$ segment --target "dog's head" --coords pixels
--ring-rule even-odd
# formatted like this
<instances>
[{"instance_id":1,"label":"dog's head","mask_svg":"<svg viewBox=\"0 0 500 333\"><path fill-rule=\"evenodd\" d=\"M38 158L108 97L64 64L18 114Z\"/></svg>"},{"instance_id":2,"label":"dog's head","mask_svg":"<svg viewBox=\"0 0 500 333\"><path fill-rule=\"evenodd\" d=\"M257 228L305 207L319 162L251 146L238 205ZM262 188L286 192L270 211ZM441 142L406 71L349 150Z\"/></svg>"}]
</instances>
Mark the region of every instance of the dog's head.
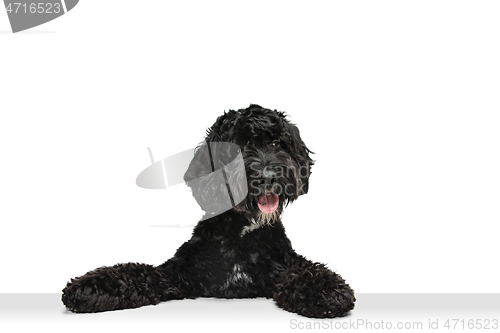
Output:
<instances>
[{"instance_id":1,"label":"dog's head","mask_svg":"<svg viewBox=\"0 0 500 333\"><path fill-rule=\"evenodd\" d=\"M205 142L198 147L183 179L191 186L195 198L208 214L213 214L208 207L221 207L227 205L229 195L231 208L241 212L246 212L252 218L261 223L271 223L277 219L285 206L309 190L309 178L313 161L310 157L311 152L302 141L298 128L287 120L283 112L263 108L257 105L251 105L247 108L236 111L231 110L221 115L207 132ZM196 187L189 184L196 180ZM219 172L213 172L219 168Z\"/></svg>"}]
</instances>

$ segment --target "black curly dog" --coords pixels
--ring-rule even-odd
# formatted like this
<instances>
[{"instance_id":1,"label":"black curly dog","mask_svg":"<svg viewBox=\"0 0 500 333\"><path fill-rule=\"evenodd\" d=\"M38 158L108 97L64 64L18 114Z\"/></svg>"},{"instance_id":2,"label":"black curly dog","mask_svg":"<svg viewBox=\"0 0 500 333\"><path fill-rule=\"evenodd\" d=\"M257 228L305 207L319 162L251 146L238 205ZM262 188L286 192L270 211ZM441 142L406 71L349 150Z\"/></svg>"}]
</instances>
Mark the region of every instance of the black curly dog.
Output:
<instances>
[{"instance_id":1,"label":"black curly dog","mask_svg":"<svg viewBox=\"0 0 500 333\"><path fill-rule=\"evenodd\" d=\"M354 307L355 299L354 292L343 279L320 263L314 263L297 254L293 249L282 224L280 215L286 205L308 192L310 169L314 162L309 156L312 152L306 147L299 134L298 128L289 122L283 112L263 108L257 105L251 105L247 108L224 113L207 132L206 140L197 150L184 177L186 182L208 175L203 186L192 190L199 204L214 194L213 188L218 186L210 181L211 168L201 161L209 150L202 148L209 143L226 142L236 144L243 160L246 179L233 177L229 172L225 175L226 185L244 180L247 184L238 184L248 189L243 202L236 203L231 197L232 208L218 215L208 212L194 229L192 237L179 248L173 258L159 266L134 263L120 264L110 267L102 267L71 280L63 290L62 301L69 310L80 313L106 311L140 307L174 299L205 297L230 298L250 298L259 297L274 298L278 307L309 317L322 318L344 316Z\"/></svg>"}]
</instances>

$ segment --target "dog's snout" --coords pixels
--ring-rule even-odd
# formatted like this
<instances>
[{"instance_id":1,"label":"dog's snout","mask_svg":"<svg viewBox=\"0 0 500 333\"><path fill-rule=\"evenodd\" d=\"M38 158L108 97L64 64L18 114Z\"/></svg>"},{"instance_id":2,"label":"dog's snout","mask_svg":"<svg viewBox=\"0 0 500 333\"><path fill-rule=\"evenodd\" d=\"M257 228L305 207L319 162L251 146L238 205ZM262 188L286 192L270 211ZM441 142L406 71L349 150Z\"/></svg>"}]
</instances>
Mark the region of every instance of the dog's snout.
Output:
<instances>
[{"instance_id":1,"label":"dog's snout","mask_svg":"<svg viewBox=\"0 0 500 333\"><path fill-rule=\"evenodd\" d=\"M254 179L252 182L252 184L256 185L262 188L270 188L275 184L277 183L277 173L274 171L264 169L253 175Z\"/></svg>"}]
</instances>

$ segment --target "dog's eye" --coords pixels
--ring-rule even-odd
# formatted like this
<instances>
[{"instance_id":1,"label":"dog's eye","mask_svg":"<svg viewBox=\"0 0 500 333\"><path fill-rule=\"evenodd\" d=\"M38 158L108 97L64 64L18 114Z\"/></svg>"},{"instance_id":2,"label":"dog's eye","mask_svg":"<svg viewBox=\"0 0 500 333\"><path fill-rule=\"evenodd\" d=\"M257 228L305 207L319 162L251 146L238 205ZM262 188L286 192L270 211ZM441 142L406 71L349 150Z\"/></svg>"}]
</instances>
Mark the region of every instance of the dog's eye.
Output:
<instances>
[{"instance_id":1,"label":"dog's eye","mask_svg":"<svg viewBox=\"0 0 500 333\"><path fill-rule=\"evenodd\" d=\"M278 140L274 140L271 144L271 146L275 147L279 146L279 141Z\"/></svg>"}]
</instances>

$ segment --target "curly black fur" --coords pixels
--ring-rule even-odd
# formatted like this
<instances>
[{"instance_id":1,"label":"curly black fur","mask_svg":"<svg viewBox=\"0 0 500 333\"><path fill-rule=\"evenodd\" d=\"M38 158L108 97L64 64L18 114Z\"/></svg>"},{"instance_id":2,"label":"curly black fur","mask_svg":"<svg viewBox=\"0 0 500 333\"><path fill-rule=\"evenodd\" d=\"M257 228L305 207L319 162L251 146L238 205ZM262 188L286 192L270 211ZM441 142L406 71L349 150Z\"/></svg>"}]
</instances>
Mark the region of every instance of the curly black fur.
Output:
<instances>
[{"instance_id":1,"label":"curly black fur","mask_svg":"<svg viewBox=\"0 0 500 333\"><path fill-rule=\"evenodd\" d=\"M193 195L202 207L214 197L215 189L219 186L229 186L237 192L244 188L249 191L240 203L232 197L232 209L220 214L205 210L206 215L195 228L191 239L183 244L171 259L159 266L131 263L99 268L69 282L63 290L62 301L73 312L98 312L139 307L173 299L205 297L234 298L246 298L259 297L274 298L279 307L309 317L322 318L343 316L354 307L355 299L354 292L343 279L320 263L314 263L297 254L286 235L280 216L285 206L308 192L310 171L313 162L310 156L311 152L302 141L298 128L287 120L284 113L263 108L257 105L251 105L247 108L224 113L207 132L206 139L198 148L185 175L185 182L205 176L202 188L193 188ZM246 178L229 173L225 175L226 184L217 184L210 176L212 169L201 161L211 152L205 146L214 142L228 142L237 144L241 150ZM231 156L230 152L218 151L217 155L223 165ZM271 211L261 207L275 202L275 209Z\"/></svg>"}]
</instances>

